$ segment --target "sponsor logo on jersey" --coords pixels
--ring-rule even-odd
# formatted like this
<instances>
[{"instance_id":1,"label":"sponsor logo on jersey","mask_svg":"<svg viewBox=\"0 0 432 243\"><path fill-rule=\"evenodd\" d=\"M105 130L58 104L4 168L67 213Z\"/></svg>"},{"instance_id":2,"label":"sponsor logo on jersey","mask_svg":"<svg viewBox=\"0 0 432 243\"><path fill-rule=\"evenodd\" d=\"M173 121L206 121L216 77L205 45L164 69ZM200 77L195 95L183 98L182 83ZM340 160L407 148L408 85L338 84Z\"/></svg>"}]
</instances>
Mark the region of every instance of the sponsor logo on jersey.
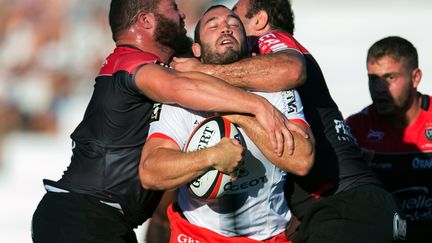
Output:
<instances>
[{"instance_id":1,"label":"sponsor logo on jersey","mask_svg":"<svg viewBox=\"0 0 432 243\"><path fill-rule=\"evenodd\" d=\"M383 132L379 131L377 131L370 129L368 132L367 138L368 140L381 141L383 140L385 134Z\"/></svg>"},{"instance_id":2,"label":"sponsor logo on jersey","mask_svg":"<svg viewBox=\"0 0 432 243\"><path fill-rule=\"evenodd\" d=\"M289 114L297 112L298 109L297 106L295 95L293 90L288 90L283 92L285 94L284 97L286 102L287 110Z\"/></svg>"},{"instance_id":3,"label":"sponsor logo on jersey","mask_svg":"<svg viewBox=\"0 0 432 243\"><path fill-rule=\"evenodd\" d=\"M177 237L177 239L178 243L201 243L201 241L196 240L189 236L185 234L179 234Z\"/></svg>"},{"instance_id":4,"label":"sponsor logo on jersey","mask_svg":"<svg viewBox=\"0 0 432 243\"><path fill-rule=\"evenodd\" d=\"M432 220L432 199L430 196L428 187L407 187L409 188L404 188L393 192L394 195L400 200L402 208L405 212L405 216L408 221L415 221Z\"/></svg>"},{"instance_id":5,"label":"sponsor logo on jersey","mask_svg":"<svg viewBox=\"0 0 432 243\"><path fill-rule=\"evenodd\" d=\"M432 159L423 159L416 157L412 160L412 167L415 169L432 169Z\"/></svg>"},{"instance_id":6,"label":"sponsor logo on jersey","mask_svg":"<svg viewBox=\"0 0 432 243\"><path fill-rule=\"evenodd\" d=\"M350 127L342 120L334 120L336 133L337 133L337 137L339 141L345 141L356 142L356 140L352 135Z\"/></svg>"},{"instance_id":7,"label":"sponsor logo on jersey","mask_svg":"<svg viewBox=\"0 0 432 243\"><path fill-rule=\"evenodd\" d=\"M263 35L263 36L259 38L259 48L263 50L265 52L269 52L268 49L273 52L276 52L288 49L288 46L276 37L273 33L268 33L270 34Z\"/></svg>"},{"instance_id":8,"label":"sponsor logo on jersey","mask_svg":"<svg viewBox=\"0 0 432 243\"><path fill-rule=\"evenodd\" d=\"M161 110L162 108L162 104L160 103L155 103L153 106L152 114L150 118L150 122L159 121L160 117Z\"/></svg>"},{"instance_id":9,"label":"sponsor logo on jersey","mask_svg":"<svg viewBox=\"0 0 432 243\"><path fill-rule=\"evenodd\" d=\"M387 163L375 162L371 162L367 165L369 165L369 167L376 169L391 169L393 168L393 164L391 163Z\"/></svg>"},{"instance_id":10,"label":"sponsor logo on jersey","mask_svg":"<svg viewBox=\"0 0 432 243\"><path fill-rule=\"evenodd\" d=\"M262 176L257 178L255 178L241 183L237 183L227 182L229 183L225 184L224 189L226 191L235 192L241 190L250 190L250 189L262 184L266 183L268 180L266 176Z\"/></svg>"},{"instance_id":11,"label":"sponsor logo on jersey","mask_svg":"<svg viewBox=\"0 0 432 243\"><path fill-rule=\"evenodd\" d=\"M427 129L425 131L425 135L428 140L432 141L432 128Z\"/></svg>"},{"instance_id":12,"label":"sponsor logo on jersey","mask_svg":"<svg viewBox=\"0 0 432 243\"><path fill-rule=\"evenodd\" d=\"M245 168L241 167L238 171L238 175L237 173L238 178L240 178L248 176L250 174L248 170Z\"/></svg>"}]
</instances>

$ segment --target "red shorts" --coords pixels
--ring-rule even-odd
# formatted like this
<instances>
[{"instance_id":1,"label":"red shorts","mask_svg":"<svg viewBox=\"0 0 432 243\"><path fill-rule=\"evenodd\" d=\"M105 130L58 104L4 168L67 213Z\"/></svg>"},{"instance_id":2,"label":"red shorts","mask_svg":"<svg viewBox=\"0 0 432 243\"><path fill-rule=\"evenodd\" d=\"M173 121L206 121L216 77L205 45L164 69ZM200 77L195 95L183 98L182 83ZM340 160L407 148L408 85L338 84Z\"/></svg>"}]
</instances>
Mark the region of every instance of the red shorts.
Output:
<instances>
[{"instance_id":1,"label":"red shorts","mask_svg":"<svg viewBox=\"0 0 432 243\"><path fill-rule=\"evenodd\" d=\"M212 243L216 242L221 243L254 243L258 242L275 243L291 243L291 241L286 239L285 232L283 232L271 238L261 241L254 240L246 237L226 237L210 230L205 228L200 227L189 223L181 214L176 208L173 204L170 204L167 210L167 214L169 219L171 232L170 243Z\"/></svg>"}]
</instances>

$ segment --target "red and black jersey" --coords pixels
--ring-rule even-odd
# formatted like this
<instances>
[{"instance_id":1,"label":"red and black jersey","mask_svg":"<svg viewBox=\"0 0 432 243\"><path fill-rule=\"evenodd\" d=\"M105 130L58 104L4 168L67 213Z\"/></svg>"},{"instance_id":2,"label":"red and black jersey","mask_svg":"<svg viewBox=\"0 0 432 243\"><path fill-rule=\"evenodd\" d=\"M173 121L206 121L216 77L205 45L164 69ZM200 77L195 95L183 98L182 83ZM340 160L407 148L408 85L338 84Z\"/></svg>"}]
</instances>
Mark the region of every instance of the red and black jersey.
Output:
<instances>
[{"instance_id":1,"label":"red and black jersey","mask_svg":"<svg viewBox=\"0 0 432 243\"><path fill-rule=\"evenodd\" d=\"M315 158L314 166L308 175L303 177L295 177L295 184L287 183L286 188L287 194L292 196L287 199L291 202L291 207L296 216L301 218L306 210L315 199L323 195L329 195L347 190L354 187L366 184L381 184L374 174L367 166L364 160L361 156L359 148L352 137L338 107L331 97L321 70L318 64L312 55L291 35L285 32L271 32L258 38L258 47L260 54L265 54L287 50L294 50L304 55L306 61L307 79L304 85L296 89L300 94L304 107L304 112L306 119L309 124L316 139ZM294 188L290 188L293 184Z\"/></svg>"},{"instance_id":2,"label":"red and black jersey","mask_svg":"<svg viewBox=\"0 0 432 243\"><path fill-rule=\"evenodd\" d=\"M71 135L73 142L71 162L61 179L56 183L50 184L73 192L91 195L110 202L116 202L120 204L128 221L135 226L142 223L151 216L158 203L162 193L143 189L140 183L138 169L142 147L146 140L154 102L141 93L135 83L134 76L138 69L144 65L159 62L158 57L150 53L147 53L130 46L119 46L109 55L95 80L94 90L82 121Z\"/></svg>"},{"instance_id":3,"label":"red and black jersey","mask_svg":"<svg viewBox=\"0 0 432 243\"><path fill-rule=\"evenodd\" d=\"M368 164L379 176L388 190L392 192L400 201L405 212L407 220L417 222L418 226L412 227L408 226L408 231L419 227L424 228L424 236L429 233L432 228L432 107L430 104L432 100L429 96L423 94L421 111L413 123L404 128L397 128L392 126L376 113L377 112L373 105L366 107L362 111L347 118L347 122L361 147L371 151L373 155L372 161Z\"/></svg>"}]
</instances>

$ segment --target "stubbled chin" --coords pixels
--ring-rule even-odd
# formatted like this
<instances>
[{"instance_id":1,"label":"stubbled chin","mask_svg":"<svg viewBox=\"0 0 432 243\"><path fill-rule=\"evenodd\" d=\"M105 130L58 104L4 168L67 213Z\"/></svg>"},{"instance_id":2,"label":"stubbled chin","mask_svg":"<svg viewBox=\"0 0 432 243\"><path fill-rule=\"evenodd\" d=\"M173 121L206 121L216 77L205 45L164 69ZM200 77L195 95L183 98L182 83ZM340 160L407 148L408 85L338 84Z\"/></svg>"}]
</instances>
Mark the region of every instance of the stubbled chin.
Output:
<instances>
[{"instance_id":1,"label":"stubbled chin","mask_svg":"<svg viewBox=\"0 0 432 243\"><path fill-rule=\"evenodd\" d=\"M219 49L223 51L221 52L224 52L228 50L236 50L237 52L238 48L234 45L221 45Z\"/></svg>"}]
</instances>

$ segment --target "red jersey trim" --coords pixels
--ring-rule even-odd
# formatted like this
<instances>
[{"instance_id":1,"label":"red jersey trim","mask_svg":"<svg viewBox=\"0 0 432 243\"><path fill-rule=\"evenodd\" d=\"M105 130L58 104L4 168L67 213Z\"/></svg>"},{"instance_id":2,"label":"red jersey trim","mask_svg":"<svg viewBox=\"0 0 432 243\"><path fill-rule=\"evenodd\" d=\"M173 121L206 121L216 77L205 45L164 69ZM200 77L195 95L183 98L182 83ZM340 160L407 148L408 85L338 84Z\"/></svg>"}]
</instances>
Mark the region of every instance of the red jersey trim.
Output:
<instances>
[{"instance_id":1,"label":"red jersey trim","mask_svg":"<svg viewBox=\"0 0 432 243\"><path fill-rule=\"evenodd\" d=\"M180 148L179 144L173 139L170 137L162 133L155 133L151 134L150 136L148 136L147 140L148 140L152 138L157 138L169 140L173 142Z\"/></svg>"},{"instance_id":2,"label":"red jersey trim","mask_svg":"<svg viewBox=\"0 0 432 243\"><path fill-rule=\"evenodd\" d=\"M288 119L291 121L296 123L303 124L309 127L311 126L307 123L308 122L302 119L297 119L299 118L295 119Z\"/></svg>"},{"instance_id":3,"label":"red jersey trim","mask_svg":"<svg viewBox=\"0 0 432 243\"><path fill-rule=\"evenodd\" d=\"M133 74L137 68L144 64L153 63L160 61L158 57L151 53L142 51L138 49L132 47L126 46L117 46L114 50L106 59L103 64L99 72L99 76L105 76L112 75L117 72L123 70L121 71L126 71L131 74Z\"/></svg>"}]
</instances>

